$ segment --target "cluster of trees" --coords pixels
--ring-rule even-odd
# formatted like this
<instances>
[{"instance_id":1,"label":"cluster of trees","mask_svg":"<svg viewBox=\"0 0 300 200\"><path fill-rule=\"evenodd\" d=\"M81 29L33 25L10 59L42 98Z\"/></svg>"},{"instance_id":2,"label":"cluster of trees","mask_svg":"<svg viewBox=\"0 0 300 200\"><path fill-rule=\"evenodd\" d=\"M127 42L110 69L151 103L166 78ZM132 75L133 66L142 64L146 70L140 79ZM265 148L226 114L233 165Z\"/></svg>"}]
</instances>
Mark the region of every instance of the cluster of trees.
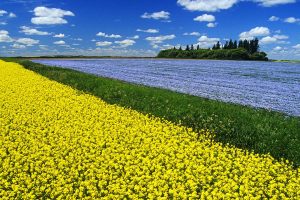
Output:
<instances>
[{"instance_id":1,"label":"cluster of trees","mask_svg":"<svg viewBox=\"0 0 300 200\"><path fill-rule=\"evenodd\" d=\"M240 60L268 60L266 53L259 51L259 41L257 38L252 40L242 40L238 41L228 40L223 46L219 41L210 49L201 49L199 45L195 48L194 45L189 46L188 44L184 51L181 46L179 49L174 48L160 51L157 57L162 58L181 58L204 59L217 59Z\"/></svg>"}]
</instances>

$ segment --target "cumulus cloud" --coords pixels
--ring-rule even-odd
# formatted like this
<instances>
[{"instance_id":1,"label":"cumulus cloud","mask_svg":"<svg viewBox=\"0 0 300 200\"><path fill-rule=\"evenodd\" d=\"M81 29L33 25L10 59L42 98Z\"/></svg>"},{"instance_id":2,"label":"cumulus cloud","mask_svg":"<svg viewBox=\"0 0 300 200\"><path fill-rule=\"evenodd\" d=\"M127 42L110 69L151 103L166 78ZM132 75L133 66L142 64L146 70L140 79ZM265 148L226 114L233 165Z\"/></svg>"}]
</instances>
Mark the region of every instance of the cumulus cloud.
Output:
<instances>
[{"instance_id":1,"label":"cumulus cloud","mask_svg":"<svg viewBox=\"0 0 300 200\"><path fill-rule=\"evenodd\" d=\"M269 28L265 27L256 27L254 28L249 31L243 32L239 35L241 40L248 39L253 39L254 37L265 36L269 35L270 33L270 32Z\"/></svg>"},{"instance_id":2,"label":"cumulus cloud","mask_svg":"<svg viewBox=\"0 0 300 200\"><path fill-rule=\"evenodd\" d=\"M64 34L60 33L58 34L56 34L52 37L57 38L64 38L66 36Z\"/></svg>"},{"instance_id":3,"label":"cumulus cloud","mask_svg":"<svg viewBox=\"0 0 300 200\"><path fill-rule=\"evenodd\" d=\"M259 40L260 44L264 45L266 44L281 43L288 43L285 41L283 41L289 38L288 36L284 35L275 35L273 36L269 36L263 37L260 41Z\"/></svg>"},{"instance_id":4,"label":"cumulus cloud","mask_svg":"<svg viewBox=\"0 0 300 200\"><path fill-rule=\"evenodd\" d=\"M259 42L261 44L268 44L277 42L277 39L273 37L269 36L265 36L267 37L263 37Z\"/></svg>"},{"instance_id":5,"label":"cumulus cloud","mask_svg":"<svg viewBox=\"0 0 300 200\"><path fill-rule=\"evenodd\" d=\"M99 41L101 42L96 42L96 46L104 47L105 46L109 46L113 43L112 42L106 41Z\"/></svg>"},{"instance_id":6,"label":"cumulus cloud","mask_svg":"<svg viewBox=\"0 0 300 200\"><path fill-rule=\"evenodd\" d=\"M293 17L289 17L285 19L284 22L289 23L295 23L300 21L300 19L298 18Z\"/></svg>"},{"instance_id":7,"label":"cumulus cloud","mask_svg":"<svg viewBox=\"0 0 300 200\"><path fill-rule=\"evenodd\" d=\"M219 41L220 41L220 38L210 38L206 36L201 36L198 40L197 46L198 45L202 48L209 48L211 47Z\"/></svg>"},{"instance_id":8,"label":"cumulus cloud","mask_svg":"<svg viewBox=\"0 0 300 200\"><path fill-rule=\"evenodd\" d=\"M217 25L217 23L209 23L208 22L207 27L212 28L216 27Z\"/></svg>"},{"instance_id":9,"label":"cumulus cloud","mask_svg":"<svg viewBox=\"0 0 300 200\"><path fill-rule=\"evenodd\" d=\"M2 16L8 13L8 12L4 10L0 10L0 16Z\"/></svg>"},{"instance_id":10,"label":"cumulus cloud","mask_svg":"<svg viewBox=\"0 0 300 200\"><path fill-rule=\"evenodd\" d=\"M17 49L23 49L27 47L25 45L14 43L16 44L11 45L12 48Z\"/></svg>"},{"instance_id":11,"label":"cumulus cloud","mask_svg":"<svg viewBox=\"0 0 300 200\"><path fill-rule=\"evenodd\" d=\"M204 14L202 15L195 18L194 17L194 21L205 22L214 22L215 20L215 16L207 14Z\"/></svg>"},{"instance_id":12,"label":"cumulus cloud","mask_svg":"<svg viewBox=\"0 0 300 200\"><path fill-rule=\"evenodd\" d=\"M159 11L161 12L147 13L147 12L142 15L141 18L149 19L162 20L160 19L164 20L168 20L170 17L170 13L165 11Z\"/></svg>"},{"instance_id":13,"label":"cumulus cloud","mask_svg":"<svg viewBox=\"0 0 300 200\"><path fill-rule=\"evenodd\" d=\"M298 49L300 50L300 44L296 44L298 45L293 46L293 48Z\"/></svg>"},{"instance_id":14,"label":"cumulus cloud","mask_svg":"<svg viewBox=\"0 0 300 200\"><path fill-rule=\"evenodd\" d=\"M126 40L119 41L115 41L115 43L120 45L122 47L126 47L134 45L136 42L134 40L128 39L124 39Z\"/></svg>"},{"instance_id":15,"label":"cumulus cloud","mask_svg":"<svg viewBox=\"0 0 300 200\"><path fill-rule=\"evenodd\" d=\"M34 12L35 17L32 18L31 21L33 24L44 25L62 24L66 24L69 22L65 19L63 18L66 16L76 16L70 11L64 10L57 8L38 7L37 7L33 10Z\"/></svg>"},{"instance_id":16,"label":"cumulus cloud","mask_svg":"<svg viewBox=\"0 0 300 200\"><path fill-rule=\"evenodd\" d=\"M177 0L177 4L183 7L187 10L192 11L198 11L215 12L221 10L229 9L230 8L239 2L244 1L242 0ZM294 3L297 1L295 0L249 0L259 4L260 5L265 7L269 7L282 4Z\"/></svg>"},{"instance_id":17,"label":"cumulus cloud","mask_svg":"<svg viewBox=\"0 0 300 200\"><path fill-rule=\"evenodd\" d=\"M162 43L167 40L171 40L175 38L176 37L173 33L172 35L164 35L153 37L147 37L146 40L150 42L151 45L155 48L156 45Z\"/></svg>"},{"instance_id":18,"label":"cumulus cloud","mask_svg":"<svg viewBox=\"0 0 300 200\"><path fill-rule=\"evenodd\" d=\"M271 16L269 19L269 21L277 21L281 18L275 16Z\"/></svg>"},{"instance_id":19,"label":"cumulus cloud","mask_svg":"<svg viewBox=\"0 0 300 200\"><path fill-rule=\"evenodd\" d=\"M16 42L27 46L32 46L39 43L39 40L35 40L30 38L20 38L16 40Z\"/></svg>"},{"instance_id":20,"label":"cumulus cloud","mask_svg":"<svg viewBox=\"0 0 300 200\"><path fill-rule=\"evenodd\" d=\"M13 42L13 39L9 36L9 32L5 30L0 30L0 42Z\"/></svg>"},{"instance_id":21,"label":"cumulus cloud","mask_svg":"<svg viewBox=\"0 0 300 200\"><path fill-rule=\"evenodd\" d=\"M123 36L116 34L112 34L110 35L103 32L100 32L96 34L96 36L108 38L120 38Z\"/></svg>"},{"instance_id":22,"label":"cumulus cloud","mask_svg":"<svg viewBox=\"0 0 300 200\"><path fill-rule=\"evenodd\" d=\"M282 47L278 46L277 46L273 48L273 51L279 51L283 49Z\"/></svg>"},{"instance_id":23,"label":"cumulus cloud","mask_svg":"<svg viewBox=\"0 0 300 200\"><path fill-rule=\"evenodd\" d=\"M21 28L20 26L21 30L20 32L24 33L26 35L50 35L50 33L44 31L40 31L36 29L25 26L21 26Z\"/></svg>"},{"instance_id":24,"label":"cumulus cloud","mask_svg":"<svg viewBox=\"0 0 300 200\"><path fill-rule=\"evenodd\" d=\"M182 6L186 9L192 11L200 11L215 12L224 9L228 9L238 2L238 0L197 0L178 0L177 3L181 6Z\"/></svg>"},{"instance_id":25,"label":"cumulus cloud","mask_svg":"<svg viewBox=\"0 0 300 200\"><path fill-rule=\"evenodd\" d=\"M137 29L136 31L140 32L151 33L158 33L159 31L159 29L144 29L146 30L142 29Z\"/></svg>"},{"instance_id":26,"label":"cumulus cloud","mask_svg":"<svg viewBox=\"0 0 300 200\"><path fill-rule=\"evenodd\" d=\"M132 37L128 37L128 39L132 39L136 40L140 38L140 36L138 35L136 35Z\"/></svg>"},{"instance_id":27,"label":"cumulus cloud","mask_svg":"<svg viewBox=\"0 0 300 200\"><path fill-rule=\"evenodd\" d=\"M199 36L202 35L198 32L195 32L187 33L187 32L182 35L187 36Z\"/></svg>"},{"instance_id":28,"label":"cumulus cloud","mask_svg":"<svg viewBox=\"0 0 300 200\"><path fill-rule=\"evenodd\" d=\"M59 41L55 41L54 44L59 45L65 45L66 44L65 41L61 40Z\"/></svg>"},{"instance_id":29,"label":"cumulus cloud","mask_svg":"<svg viewBox=\"0 0 300 200\"><path fill-rule=\"evenodd\" d=\"M254 0L254 1L259 3L262 6L267 7L271 7L276 5L285 4L294 3L297 1L295 0Z\"/></svg>"},{"instance_id":30,"label":"cumulus cloud","mask_svg":"<svg viewBox=\"0 0 300 200\"><path fill-rule=\"evenodd\" d=\"M16 18L17 17L15 13L10 12L8 16L10 18Z\"/></svg>"}]
</instances>

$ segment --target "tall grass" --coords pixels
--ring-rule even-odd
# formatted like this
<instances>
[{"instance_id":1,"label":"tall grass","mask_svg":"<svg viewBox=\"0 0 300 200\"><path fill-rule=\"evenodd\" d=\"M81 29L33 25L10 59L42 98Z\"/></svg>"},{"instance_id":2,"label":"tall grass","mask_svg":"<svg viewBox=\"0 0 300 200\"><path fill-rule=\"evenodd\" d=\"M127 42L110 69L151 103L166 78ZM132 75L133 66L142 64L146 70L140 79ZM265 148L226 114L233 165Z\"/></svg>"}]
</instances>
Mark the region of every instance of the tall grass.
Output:
<instances>
[{"instance_id":1,"label":"tall grass","mask_svg":"<svg viewBox=\"0 0 300 200\"><path fill-rule=\"evenodd\" d=\"M109 103L131 108L139 111L143 113L148 113L194 129L196 131L203 129L209 129L215 133L215 140L225 143L231 144L237 147L252 150L257 153L269 153L274 157L278 159L287 159L293 162L295 167L300 166L300 118L288 116L277 112L217 101L174 92L163 89L149 87L128 83L121 81L97 76L80 72L73 70L47 66L35 63L25 60L12 60L20 63L26 68L51 79L70 86L77 89L97 96Z\"/></svg>"}]
</instances>

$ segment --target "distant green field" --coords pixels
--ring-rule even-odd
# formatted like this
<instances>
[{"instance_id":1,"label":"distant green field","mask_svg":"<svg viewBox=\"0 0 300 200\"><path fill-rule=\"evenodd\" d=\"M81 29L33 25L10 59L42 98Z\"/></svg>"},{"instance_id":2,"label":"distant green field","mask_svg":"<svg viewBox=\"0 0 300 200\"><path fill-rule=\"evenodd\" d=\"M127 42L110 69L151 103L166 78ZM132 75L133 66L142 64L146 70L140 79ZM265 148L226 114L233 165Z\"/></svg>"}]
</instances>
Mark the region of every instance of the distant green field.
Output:
<instances>
[{"instance_id":1,"label":"distant green field","mask_svg":"<svg viewBox=\"0 0 300 200\"><path fill-rule=\"evenodd\" d=\"M174 92L167 90L132 84L117 80L107 78L99 77L69 69L65 69L38 64L25 60L5 59L8 61L13 61L18 62L26 68L51 79L70 86L77 89L97 96L109 103L131 108L143 113L149 114L166 119L175 123L190 127L197 131L203 129L207 129L215 133L215 140L225 143L228 143L240 148L252 150L257 153L269 153L274 157L278 159L284 158L294 162L294 166L300 166L300 118L289 116L276 112L228 103L193 96Z\"/></svg>"}]
</instances>

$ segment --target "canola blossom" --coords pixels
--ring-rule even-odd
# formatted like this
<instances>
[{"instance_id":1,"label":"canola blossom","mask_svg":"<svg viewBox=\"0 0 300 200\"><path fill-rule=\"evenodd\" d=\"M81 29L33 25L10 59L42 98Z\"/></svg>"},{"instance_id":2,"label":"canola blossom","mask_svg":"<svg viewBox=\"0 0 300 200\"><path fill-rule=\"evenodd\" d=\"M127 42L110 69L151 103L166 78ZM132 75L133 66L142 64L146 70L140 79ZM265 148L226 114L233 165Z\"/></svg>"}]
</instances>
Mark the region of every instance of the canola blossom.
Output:
<instances>
[{"instance_id":1,"label":"canola blossom","mask_svg":"<svg viewBox=\"0 0 300 200\"><path fill-rule=\"evenodd\" d=\"M156 118L141 114L136 111L114 105L110 105L99 99L43 77L23 68L17 64L0 61L0 199L7 199L232 199L300 199L300 169L293 169L289 163L284 161L278 162L268 155L259 155L215 142L210 139L209 133L202 133L198 139L198 134L187 128Z\"/></svg>"}]
</instances>

